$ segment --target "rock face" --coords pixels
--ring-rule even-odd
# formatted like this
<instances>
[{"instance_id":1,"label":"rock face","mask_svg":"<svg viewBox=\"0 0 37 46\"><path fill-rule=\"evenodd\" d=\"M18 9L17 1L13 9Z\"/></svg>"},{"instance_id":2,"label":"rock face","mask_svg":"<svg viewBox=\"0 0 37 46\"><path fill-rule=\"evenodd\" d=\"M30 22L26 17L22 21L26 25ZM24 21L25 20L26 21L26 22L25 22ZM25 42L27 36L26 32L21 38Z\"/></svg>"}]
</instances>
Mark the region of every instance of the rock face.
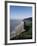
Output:
<instances>
[{"instance_id":1,"label":"rock face","mask_svg":"<svg viewBox=\"0 0 37 46\"><path fill-rule=\"evenodd\" d=\"M21 32L25 31L24 28L24 22L20 22L22 23L20 24L16 27L16 33L18 36Z\"/></svg>"},{"instance_id":2,"label":"rock face","mask_svg":"<svg viewBox=\"0 0 37 46\"><path fill-rule=\"evenodd\" d=\"M25 31L24 26L24 22L22 22L15 28L15 32L11 32L11 38L15 37L15 36L20 34L21 32Z\"/></svg>"}]
</instances>

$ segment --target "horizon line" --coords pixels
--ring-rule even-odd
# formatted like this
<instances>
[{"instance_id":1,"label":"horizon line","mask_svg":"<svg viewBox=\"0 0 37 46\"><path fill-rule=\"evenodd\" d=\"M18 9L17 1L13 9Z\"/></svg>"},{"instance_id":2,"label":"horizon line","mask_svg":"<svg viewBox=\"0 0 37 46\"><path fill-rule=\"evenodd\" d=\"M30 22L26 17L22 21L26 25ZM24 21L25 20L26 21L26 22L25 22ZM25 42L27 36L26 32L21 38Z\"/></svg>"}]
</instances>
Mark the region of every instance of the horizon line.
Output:
<instances>
[{"instance_id":1,"label":"horizon line","mask_svg":"<svg viewBox=\"0 0 37 46\"><path fill-rule=\"evenodd\" d=\"M16 20L24 20L22 19L14 19ZM26 19L31 17L26 17L28 18L23 18ZM12 20L13 20L13 19L9 18Z\"/></svg>"}]
</instances>

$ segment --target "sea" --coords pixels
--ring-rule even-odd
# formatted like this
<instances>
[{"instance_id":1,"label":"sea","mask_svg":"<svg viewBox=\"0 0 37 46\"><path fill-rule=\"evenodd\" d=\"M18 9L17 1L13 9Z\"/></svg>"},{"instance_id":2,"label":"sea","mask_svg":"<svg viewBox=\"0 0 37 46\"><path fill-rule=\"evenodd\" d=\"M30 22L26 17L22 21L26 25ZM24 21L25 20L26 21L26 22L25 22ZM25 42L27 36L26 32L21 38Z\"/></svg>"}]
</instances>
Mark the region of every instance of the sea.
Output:
<instances>
[{"instance_id":1,"label":"sea","mask_svg":"<svg viewBox=\"0 0 37 46\"><path fill-rule=\"evenodd\" d=\"M19 25L20 24L22 20L10 20L10 32L15 31L15 27Z\"/></svg>"}]
</instances>

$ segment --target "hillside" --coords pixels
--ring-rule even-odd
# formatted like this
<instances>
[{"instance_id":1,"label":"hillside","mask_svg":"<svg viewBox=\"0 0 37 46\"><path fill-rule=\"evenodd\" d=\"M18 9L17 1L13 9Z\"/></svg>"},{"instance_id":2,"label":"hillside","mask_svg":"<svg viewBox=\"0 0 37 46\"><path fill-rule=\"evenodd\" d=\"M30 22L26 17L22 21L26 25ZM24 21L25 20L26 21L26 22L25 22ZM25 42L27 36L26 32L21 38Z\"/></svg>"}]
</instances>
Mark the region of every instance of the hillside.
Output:
<instances>
[{"instance_id":1,"label":"hillside","mask_svg":"<svg viewBox=\"0 0 37 46\"><path fill-rule=\"evenodd\" d=\"M18 40L23 39L32 39L32 17L22 20L26 23L25 24L24 26L26 31L21 32L20 34L15 37L11 38L11 40L16 40L20 39Z\"/></svg>"},{"instance_id":2,"label":"hillside","mask_svg":"<svg viewBox=\"0 0 37 46\"><path fill-rule=\"evenodd\" d=\"M32 17L30 17L23 20L24 21L28 21L26 20L32 21Z\"/></svg>"}]
</instances>

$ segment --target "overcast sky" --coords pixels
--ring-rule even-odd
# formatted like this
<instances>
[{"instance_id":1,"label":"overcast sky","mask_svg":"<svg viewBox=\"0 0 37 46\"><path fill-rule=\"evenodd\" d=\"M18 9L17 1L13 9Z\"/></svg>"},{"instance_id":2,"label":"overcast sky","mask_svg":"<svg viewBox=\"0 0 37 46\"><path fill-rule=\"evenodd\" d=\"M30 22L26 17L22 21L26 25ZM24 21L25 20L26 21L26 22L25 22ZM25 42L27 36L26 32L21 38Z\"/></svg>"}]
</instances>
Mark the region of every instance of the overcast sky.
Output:
<instances>
[{"instance_id":1,"label":"overcast sky","mask_svg":"<svg viewBox=\"0 0 37 46\"><path fill-rule=\"evenodd\" d=\"M24 6L10 6L10 19L24 19L30 17L32 17L32 7Z\"/></svg>"}]
</instances>

